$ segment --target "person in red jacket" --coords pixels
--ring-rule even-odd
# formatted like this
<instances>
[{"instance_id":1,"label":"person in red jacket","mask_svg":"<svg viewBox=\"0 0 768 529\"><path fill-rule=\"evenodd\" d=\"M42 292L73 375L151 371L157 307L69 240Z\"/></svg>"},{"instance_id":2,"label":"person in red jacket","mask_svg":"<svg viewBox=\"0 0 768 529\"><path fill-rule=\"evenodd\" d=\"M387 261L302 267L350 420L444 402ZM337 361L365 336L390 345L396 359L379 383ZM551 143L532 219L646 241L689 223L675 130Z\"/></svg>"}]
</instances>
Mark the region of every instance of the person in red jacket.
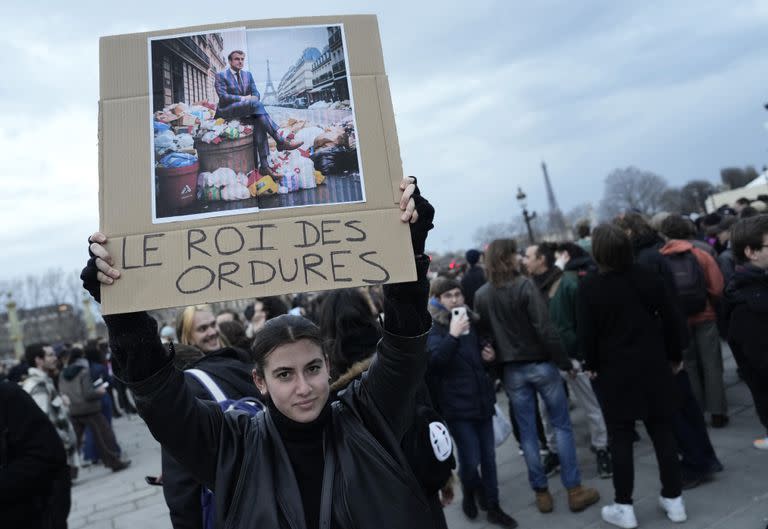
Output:
<instances>
[{"instance_id":1,"label":"person in red jacket","mask_svg":"<svg viewBox=\"0 0 768 529\"><path fill-rule=\"evenodd\" d=\"M678 300L684 313L688 316L688 323L691 339L689 347L684 351L685 367L689 375L695 396L705 411L710 413L713 427L724 427L728 421L723 374L723 361L719 335L716 320L715 304L723 294L724 282L722 274L715 259L707 253L698 248L689 240L693 235L689 222L681 217L672 214L662 222L661 233L669 239L659 252L672 262L676 259L685 259L686 255L692 255L698 265L698 270L693 270L688 274L683 272L683 268L673 267L678 290ZM697 307L689 301L697 295L691 292L690 284L696 281L688 281L688 288L678 282L685 281L700 273L701 281L701 304Z\"/></svg>"}]
</instances>

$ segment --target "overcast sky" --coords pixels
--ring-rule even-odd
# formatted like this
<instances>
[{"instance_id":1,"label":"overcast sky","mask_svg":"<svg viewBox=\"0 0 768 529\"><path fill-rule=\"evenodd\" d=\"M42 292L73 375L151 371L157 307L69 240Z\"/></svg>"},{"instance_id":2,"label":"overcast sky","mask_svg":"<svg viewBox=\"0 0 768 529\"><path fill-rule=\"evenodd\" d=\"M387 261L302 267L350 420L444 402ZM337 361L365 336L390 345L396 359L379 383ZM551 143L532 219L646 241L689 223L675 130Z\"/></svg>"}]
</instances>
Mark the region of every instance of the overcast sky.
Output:
<instances>
[{"instance_id":1,"label":"overcast sky","mask_svg":"<svg viewBox=\"0 0 768 529\"><path fill-rule=\"evenodd\" d=\"M375 13L379 18L383 49L392 92L405 172L417 175L437 210L436 227L428 246L435 251L469 248L477 227L509 220L520 212L514 197L518 184L529 194L531 208L545 213L547 202L539 163L545 159L562 210L602 198L603 178L614 168L634 165L660 174L675 186L695 177L718 181L720 167L768 164L767 113L761 108L768 99L768 2L759 0L606 2L479 0L471 2L393 0L342 2L334 0L221 4L191 0L181 2L136 0L126 3L72 1L63 3L26 1L0 6L0 69L5 73L0 88L3 116L0 122L0 243L0 281L57 267L69 270L83 266L86 237L98 227L98 158L97 154L98 42L99 36L248 19L333 14Z\"/></svg>"}]
</instances>

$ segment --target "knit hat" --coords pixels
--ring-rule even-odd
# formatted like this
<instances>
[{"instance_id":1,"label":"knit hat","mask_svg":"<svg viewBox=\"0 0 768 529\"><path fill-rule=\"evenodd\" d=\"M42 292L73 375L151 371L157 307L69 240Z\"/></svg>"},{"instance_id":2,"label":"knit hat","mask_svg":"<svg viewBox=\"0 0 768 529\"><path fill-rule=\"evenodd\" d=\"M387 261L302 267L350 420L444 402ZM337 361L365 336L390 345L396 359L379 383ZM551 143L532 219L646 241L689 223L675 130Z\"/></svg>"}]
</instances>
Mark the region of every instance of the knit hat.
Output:
<instances>
[{"instance_id":1,"label":"knit hat","mask_svg":"<svg viewBox=\"0 0 768 529\"><path fill-rule=\"evenodd\" d=\"M465 256L466 260L470 265L474 265L479 261L481 254L482 253L475 249L471 249L466 252Z\"/></svg>"},{"instance_id":2,"label":"knit hat","mask_svg":"<svg viewBox=\"0 0 768 529\"><path fill-rule=\"evenodd\" d=\"M443 294L454 289L459 288L461 291L461 284L454 279L449 278L445 277L437 277L431 282L430 291L430 296L438 298Z\"/></svg>"}]
</instances>

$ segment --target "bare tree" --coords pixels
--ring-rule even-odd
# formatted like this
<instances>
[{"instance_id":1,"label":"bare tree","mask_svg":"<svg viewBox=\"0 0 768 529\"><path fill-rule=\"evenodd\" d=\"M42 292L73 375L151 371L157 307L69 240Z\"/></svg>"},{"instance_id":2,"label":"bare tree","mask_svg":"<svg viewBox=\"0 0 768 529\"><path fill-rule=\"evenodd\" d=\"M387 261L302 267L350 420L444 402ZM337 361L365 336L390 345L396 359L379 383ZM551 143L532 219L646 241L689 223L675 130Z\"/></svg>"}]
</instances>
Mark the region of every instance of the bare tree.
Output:
<instances>
[{"instance_id":1,"label":"bare tree","mask_svg":"<svg viewBox=\"0 0 768 529\"><path fill-rule=\"evenodd\" d=\"M721 169L720 174L722 182L731 189L741 188L759 176L755 168L751 166L745 168L731 167Z\"/></svg>"},{"instance_id":2,"label":"bare tree","mask_svg":"<svg viewBox=\"0 0 768 529\"><path fill-rule=\"evenodd\" d=\"M710 195L716 191L715 186L710 182L702 180L692 180L685 184L681 189L681 213L685 214L694 213L706 213L706 200Z\"/></svg>"},{"instance_id":3,"label":"bare tree","mask_svg":"<svg viewBox=\"0 0 768 529\"><path fill-rule=\"evenodd\" d=\"M522 215L514 218L512 222L504 223L495 223L483 226L477 228L474 235L474 239L479 246L483 247L495 239L510 238L526 241L528 240L527 229ZM534 233L538 233L540 227L538 221L538 216L531 222Z\"/></svg>"},{"instance_id":4,"label":"bare tree","mask_svg":"<svg viewBox=\"0 0 768 529\"><path fill-rule=\"evenodd\" d=\"M630 166L624 169L615 169L606 177L604 196L600 205L601 218L609 219L625 211L636 211L647 214L652 214L662 209L662 197L667 187L666 181L659 175Z\"/></svg>"}]
</instances>

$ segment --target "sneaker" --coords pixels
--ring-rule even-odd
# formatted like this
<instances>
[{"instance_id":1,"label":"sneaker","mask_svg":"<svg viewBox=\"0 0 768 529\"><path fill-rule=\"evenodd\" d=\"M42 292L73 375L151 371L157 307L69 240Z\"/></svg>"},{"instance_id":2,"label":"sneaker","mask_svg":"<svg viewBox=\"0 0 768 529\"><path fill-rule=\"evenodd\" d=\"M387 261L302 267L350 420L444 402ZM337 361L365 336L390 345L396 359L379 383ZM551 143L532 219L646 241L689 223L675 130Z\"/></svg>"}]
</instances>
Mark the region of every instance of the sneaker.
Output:
<instances>
[{"instance_id":1,"label":"sneaker","mask_svg":"<svg viewBox=\"0 0 768 529\"><path fill-rule=\"evenodd\" d=\"M568 499L569 507L572 512L580 512L599 501L600 495L596 489L584 487L580 485L568 489Z\"/></svg>"},{"instance_id":2,"label":"sneaker","mask_svg":"<svg viewBox=\"0 0 768 529\"><path fill-rule=\"evenodd\" d=\"M610 454L607 449L599 449L596 451L597 467L597 472L598 476L602 479L607 479L612 477L613 473L612 466L612 462Z\"/></svg>"},{"instance_id":3,"label":"sneaker","mask_svg":"<svg viewBox=\"0 0 768 529\"><path fill-rule=\"evenodd\" d=\"M465 489L462 501L462 509L467 518L473 520L477 518L478 513L478 509L475 501L474 492Z\"/></svg>"},{"instance_id":4,"label":"sneaker","mask_svg":"<svg viewBox=\"0 0 768 529\"><path fill-rule=\"evenodd\" d=\"M768 450L768 436L765 437L756 439L757 440L753 441L753 446L758 449L763 450Z\"/></svg>"},{"instance_id":5,"label":"sneaker","mask_svg":"<svg viewBox=\"0 0 768 529\"><path fill-rule=\"evenodd\" d=\"M546 476L551 477L559 471L560 467L560 462L559 457L556 453L550 452L544 456L543 464Z\"/></svg>"},{"instance_id":6,"label":"sneaker","mask_svg":"<svg viewBox=\"0 0 768 529\"><path fill-rule=\"evenodd\" d=\"M503 511L498 504L490 505L487 514L487 519L489 523L512 529L516 528L519 524L514 519Z\"/></svg>"},{"instance_id":7,"label":"sneaker","mask_svg":"<svg viewBox=\"0 0 768 529\"><path fill-rule=\"evenodd\" d=\"M601 511L602 519L606 522L625 529L633 529L638 527L638 523L634 511L632 504L621 504L615 503L611 505L604 506Z\"/></svg>"},{"instance_id":8,"label":"sneaker","mask_svg":"<svg viewBox=\"0 0 768 529\"><path fill-rule=\"evenodd\" d=\"M535 502L539 512L544 513L548 513L552 512L554 507L553 498L550 492L546 489L541 491L535 491Z\"/></svg>"},{"instance_id":9,"label":"sneaker","mask_svg":"<svg viewBox=\"0 0 768 529\"><path fill-rule=\"evenodd\" d=\"M666 498L659 496L659 505L665 512L667 516L672 522L679 523L687 521L687 516L682 496L679 496L675 498Z\"/></svg>"}]
</instances>

